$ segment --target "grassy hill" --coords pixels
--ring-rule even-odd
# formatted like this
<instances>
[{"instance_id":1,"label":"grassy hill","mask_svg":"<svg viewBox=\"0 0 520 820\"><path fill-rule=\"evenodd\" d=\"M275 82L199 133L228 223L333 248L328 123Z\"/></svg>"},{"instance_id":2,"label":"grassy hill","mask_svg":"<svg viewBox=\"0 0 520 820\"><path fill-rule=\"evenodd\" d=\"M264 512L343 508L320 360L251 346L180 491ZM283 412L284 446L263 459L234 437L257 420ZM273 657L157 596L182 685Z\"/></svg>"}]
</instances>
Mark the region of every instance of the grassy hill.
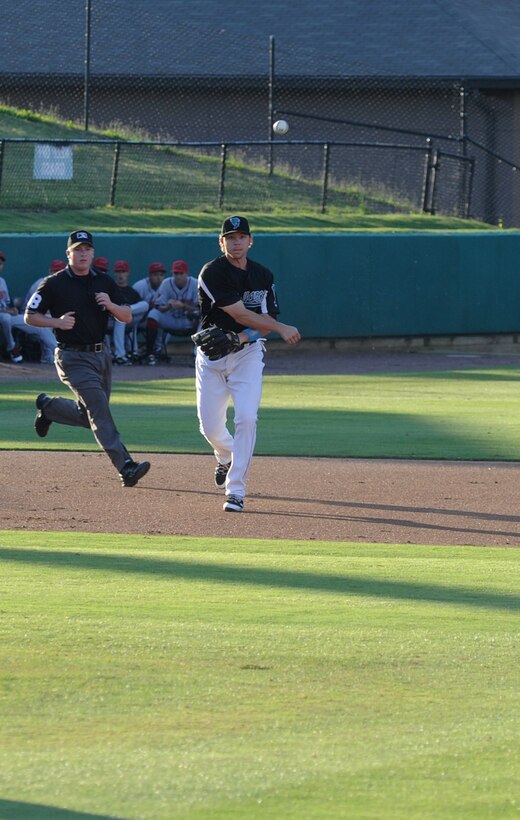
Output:
<instances>
[{"instance_id":1,"label":"grassy hill","mask_svg":"<svg viewBox=\"0 0 520 820\"><path fill-rule=\"evenodd\" d=\"M415 230L493 230L492 225L451 217L433 216L413 211L409 203L396 201L389 195L371 193L354 186L330 185L327 198L327 213L321 213L321 180L305 180L285 169L269 175L264 166L255 166L230 153L226 168L224 189L220 189L221 165L219 150L203 154L198 149L123 144L117 162L116 185L113 184L115 148L107 139L136 140L136 135L124 131L86 132L73 123L61 122L52 117L0 106L0 138L21 141L5 143L0 192L0 216L3 233L66 232L72 222L87 225L97 232L213 232L225 213L240 211L250 214L256 231L304 231ZM23 139L74 140L89 139L89 144L74 147L74 177L69 180L43 180L33 178L34 146Z\"/></svg>"}]
</instances>

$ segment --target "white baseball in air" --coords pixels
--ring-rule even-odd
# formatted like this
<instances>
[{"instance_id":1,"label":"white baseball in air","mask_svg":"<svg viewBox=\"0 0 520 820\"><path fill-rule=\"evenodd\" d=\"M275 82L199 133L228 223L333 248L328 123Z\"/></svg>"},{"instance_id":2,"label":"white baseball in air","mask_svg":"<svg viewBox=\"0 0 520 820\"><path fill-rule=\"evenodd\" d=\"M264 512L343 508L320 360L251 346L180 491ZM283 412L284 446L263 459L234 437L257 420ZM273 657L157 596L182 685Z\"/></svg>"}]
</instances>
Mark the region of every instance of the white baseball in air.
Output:
<instances>
[{"instance_id":1,"label":"white baseball in air","mask_svg":"<svg viewBox=\"0 0 520 820\"><path fill-rule=\"evenodd\" d=\"M273 125L273 130L275 134L284 135L289 131L289 125L287 121L282 119L276 121Z\"/></svg>"}]
</instances>

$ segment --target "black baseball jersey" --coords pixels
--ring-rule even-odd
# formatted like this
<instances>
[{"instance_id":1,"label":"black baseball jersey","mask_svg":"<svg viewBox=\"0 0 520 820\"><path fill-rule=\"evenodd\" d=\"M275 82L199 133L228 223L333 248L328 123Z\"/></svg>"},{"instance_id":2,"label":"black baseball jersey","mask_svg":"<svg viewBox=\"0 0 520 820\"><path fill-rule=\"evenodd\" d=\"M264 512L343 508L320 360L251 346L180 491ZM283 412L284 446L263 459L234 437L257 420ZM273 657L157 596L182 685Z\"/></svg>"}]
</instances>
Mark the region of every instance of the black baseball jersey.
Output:
<instances>
[{"instance_id":1,"label":"black baseball jersey","mask_svg":"<svg viewBox=\"0 0 520 820\"><path fill-rule=\"evenodd\" d=\"M49 276L42 281L27 305L27 312L44 314L48 311L52 317L57 318L70 311L75 311L75 324L72 330L54 329L58 342L77 345L92 345L103 341L107 331L108 321L111 315L108 311L100 307L95 300L95 292L107 292L112 302L119 305L124 304L118 287L115 282L109 275L92 270L85 276L76 276L68 265L64 270Z\"/></svg>"},{"instance_id":2,"label":"black baseball jersey","mask_svg":"<svg viewBox=\"0 0 520 820\"><path fill-rule=\"evenodd\" d=\"M201 325L203 329L214 324L224 330L241 331L248 325L241 325L222 309L240 301L244 303L245 307L257 313L267 313L274 317L279 311L275 290L273 275L269 269L248 258L246 270L240 269L230 263L224 254L208 263L201 270L198 281L199 302L201 310Z\"/></svg>"}]
</instances>

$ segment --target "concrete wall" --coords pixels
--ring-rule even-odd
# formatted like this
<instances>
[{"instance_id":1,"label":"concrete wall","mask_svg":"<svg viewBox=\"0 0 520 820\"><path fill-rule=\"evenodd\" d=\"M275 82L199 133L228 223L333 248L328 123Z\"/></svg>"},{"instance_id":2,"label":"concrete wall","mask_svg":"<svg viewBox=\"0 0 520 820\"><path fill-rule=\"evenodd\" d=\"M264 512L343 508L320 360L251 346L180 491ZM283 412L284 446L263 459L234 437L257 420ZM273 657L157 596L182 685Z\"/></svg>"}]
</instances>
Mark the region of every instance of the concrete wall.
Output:
<instances>
[{"instance_id":1,"label":"concrete wall","mask_svg":"<svg viewBox=\"0 0 520 820\"><path fill-rule=\"evenodd\" d=\"M271 268L275 274L283 321L297 325L307 338L343 338L513 333L520 330L520 232L497 232L480 233L318 234L257 234L251 256ZM170 269L172 260L182 258L189 262L191 275L197 276L202 264L219 253L216 235L149 235L97 234L96 255L105 255L112 262L123 257L130 262L133 282L145 275L150 261L161 261ZM0 235L0 246L7 258L4 271L12 296L22 296L32 281L45 273L52 257L65 258L66 235L5 235Z\"/></svg>"}]
</instances>

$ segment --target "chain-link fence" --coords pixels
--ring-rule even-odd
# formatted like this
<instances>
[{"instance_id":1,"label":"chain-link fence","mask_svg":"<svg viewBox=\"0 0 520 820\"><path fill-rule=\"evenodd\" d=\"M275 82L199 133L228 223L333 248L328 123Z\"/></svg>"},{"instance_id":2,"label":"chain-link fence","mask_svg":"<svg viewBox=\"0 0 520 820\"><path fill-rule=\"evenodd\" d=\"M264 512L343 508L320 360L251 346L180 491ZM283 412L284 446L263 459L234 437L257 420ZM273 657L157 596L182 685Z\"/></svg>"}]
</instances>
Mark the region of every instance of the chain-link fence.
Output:
<instances>
[{"instance_id":1,"label":"chain-link fence","mask_svg":"<svg viewBox=\"0 0 520 820\"><path fill-rule=\"evenodd\" d=\"M493 224L520 225L520 189L514 156L520 93L513 87L499 91L480 89L472 82L409 77L403 64L401 74L383 78L342 54L264 33L260 10L257 28L237 30L236 19L215 29L180 2L161 0L150 6L129 0L67 0L5 0L0 13L4 31L10 34L0 56L0 104L56 117L62 125L36 121L24 128L21 120L0 111L0 207L81 207L111 204L127 207L201 209L212 208L260 210L338 208L366 213L425 212L476 218ZM291 123L287 137L273 135L272 122L282 117ZM73 122L75 130L63 126Z\"/></svg>"}]
</instances>

